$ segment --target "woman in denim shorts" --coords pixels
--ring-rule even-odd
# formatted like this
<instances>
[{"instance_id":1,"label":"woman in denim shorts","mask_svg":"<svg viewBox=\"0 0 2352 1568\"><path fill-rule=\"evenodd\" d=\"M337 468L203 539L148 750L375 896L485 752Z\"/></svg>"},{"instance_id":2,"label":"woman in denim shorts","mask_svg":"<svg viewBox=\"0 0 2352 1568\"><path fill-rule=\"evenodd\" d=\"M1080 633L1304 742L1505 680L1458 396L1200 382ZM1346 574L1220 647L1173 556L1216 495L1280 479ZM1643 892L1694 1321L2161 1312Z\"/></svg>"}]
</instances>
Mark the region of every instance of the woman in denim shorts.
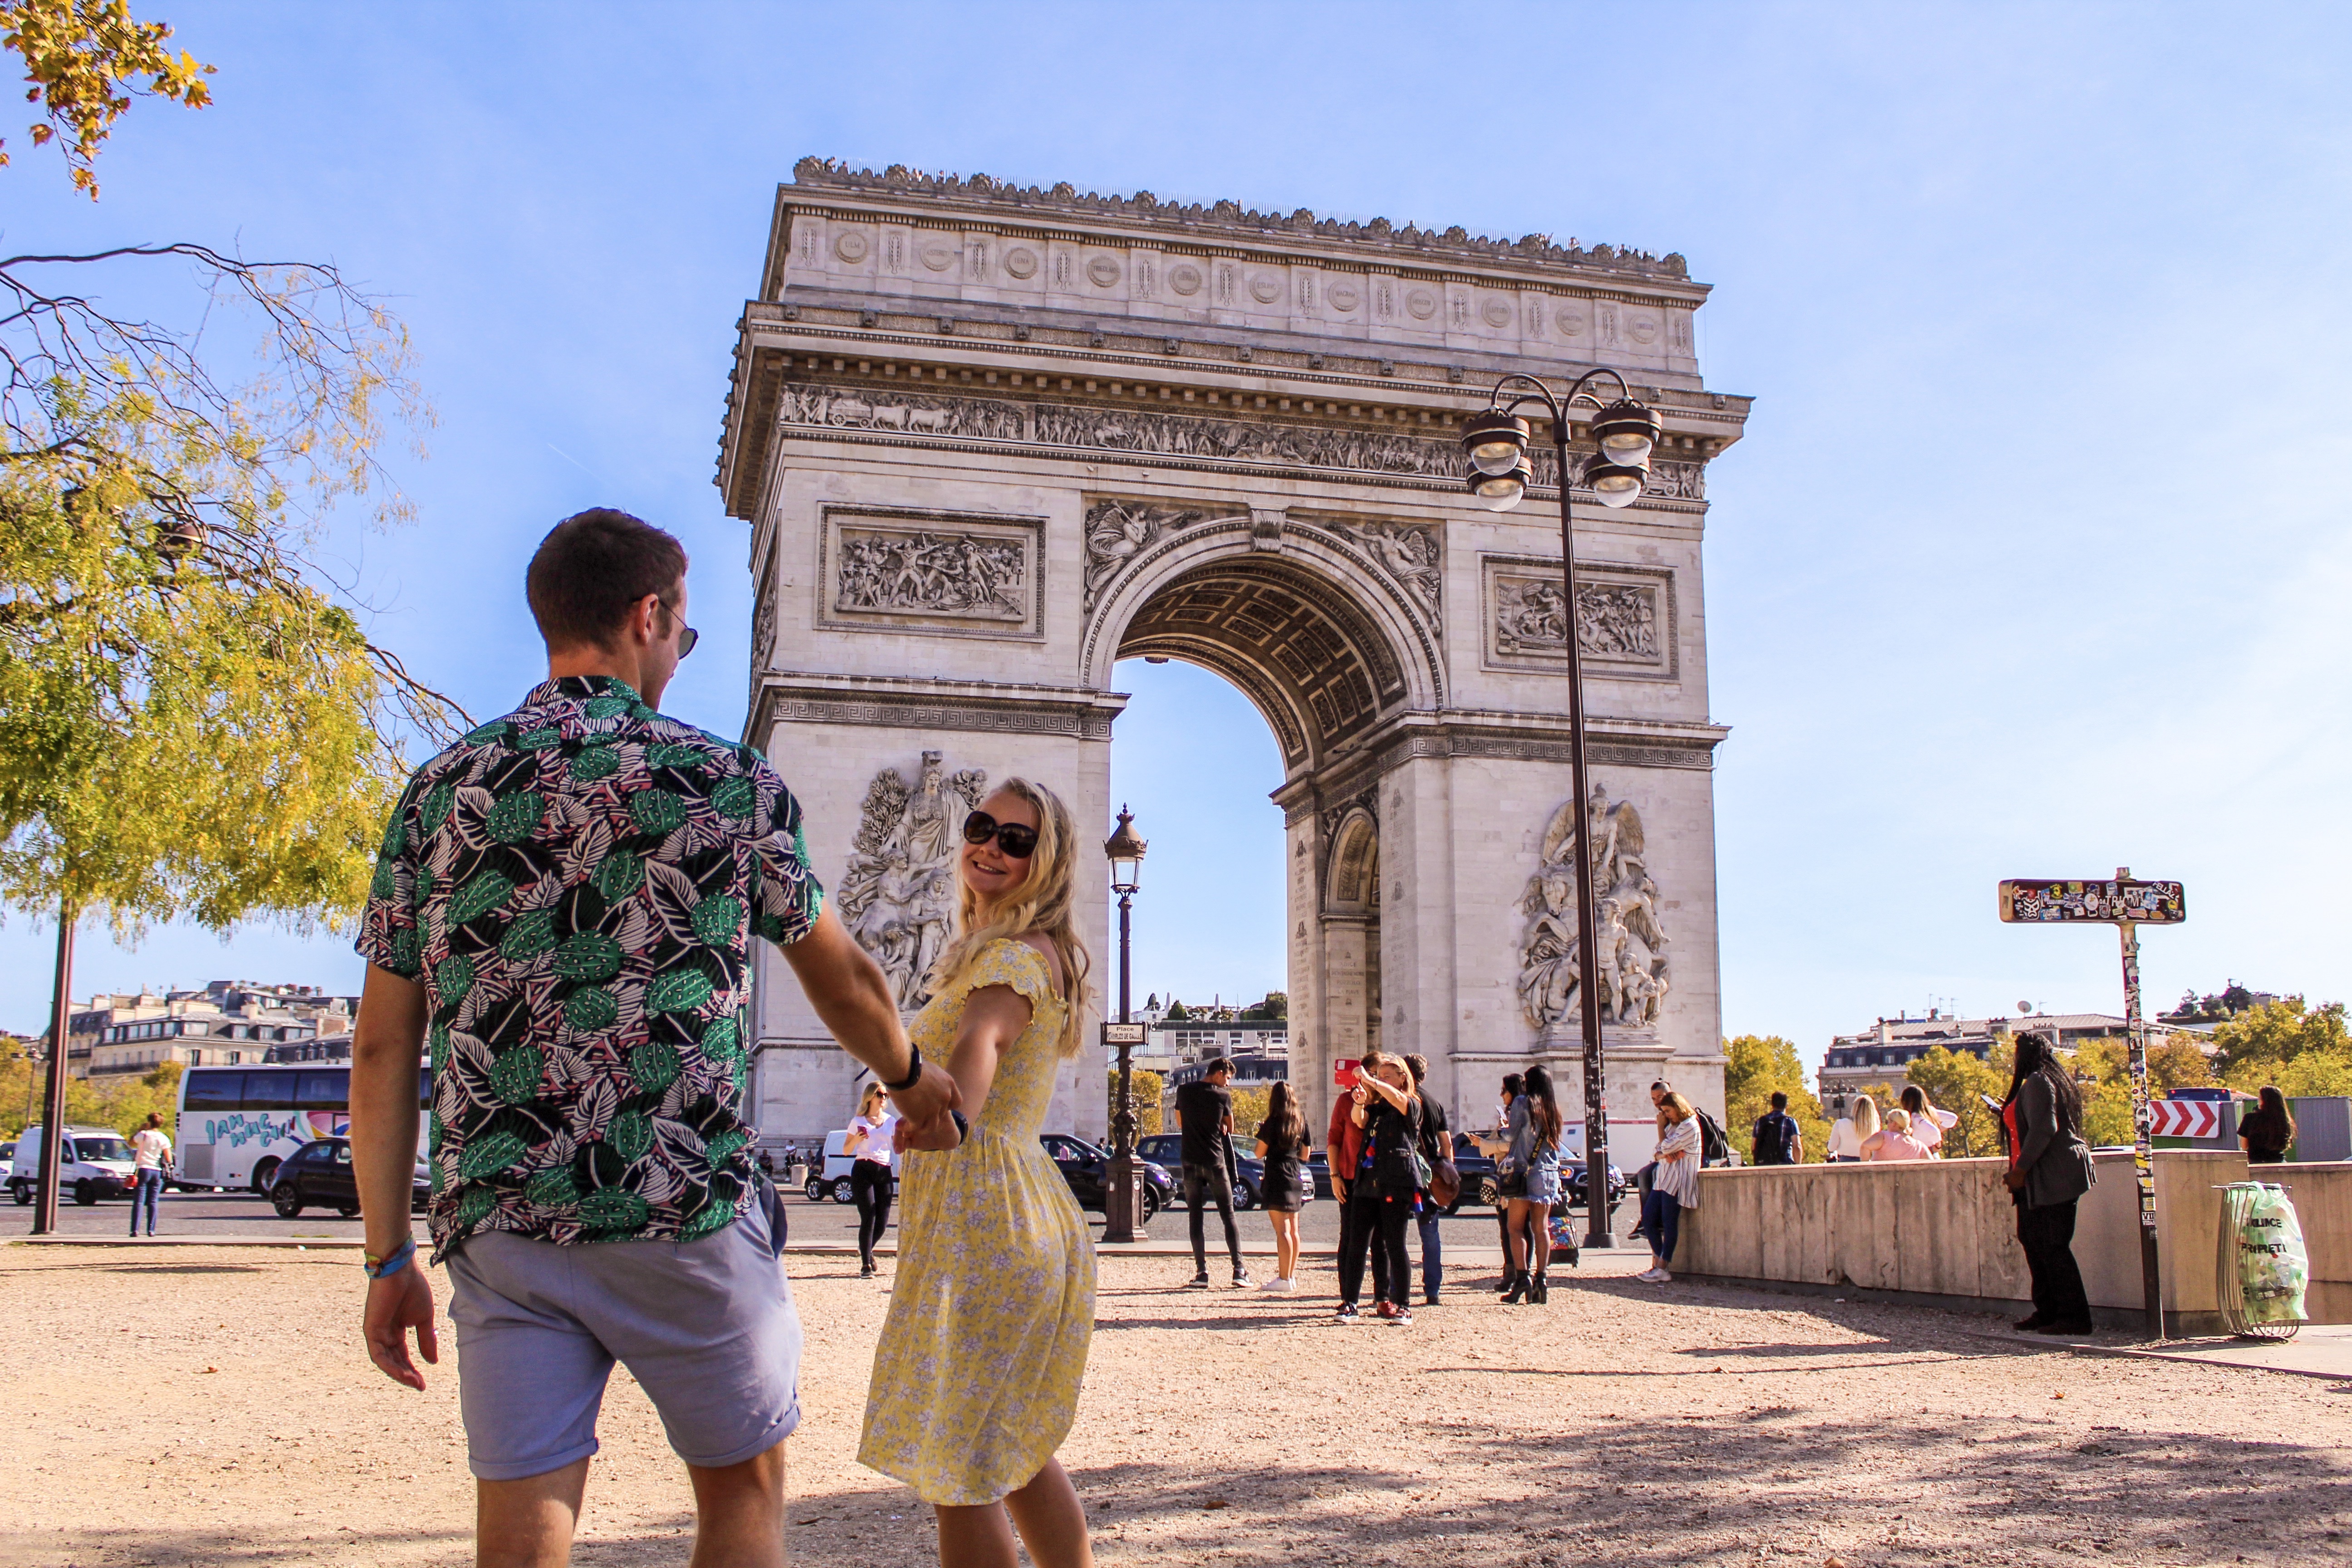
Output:
<instances>
[{"instance_id":1,"label":"woman in denim shorts","mask_svg":"<svg viewBox=\"0 0 2352 1568\"><path fill-rule=\"evenodd\" d=\"M1560 1116L1549 1070L1539 1066L1527 1070L1523 1093L1512 1102L1507 1131L1508 1157L1525 1176L1526 1192L1509 1199L1508 1234L1513 1276L1503 1300L1509 1305L1525 1300L1542 1305L1548 1300L1547 1269L1549 1257L1549 1213L1561 1193ZM1531 1275L1528 1268L1530 1247L1533 1253Z\"/></svg>"}]
</instances>

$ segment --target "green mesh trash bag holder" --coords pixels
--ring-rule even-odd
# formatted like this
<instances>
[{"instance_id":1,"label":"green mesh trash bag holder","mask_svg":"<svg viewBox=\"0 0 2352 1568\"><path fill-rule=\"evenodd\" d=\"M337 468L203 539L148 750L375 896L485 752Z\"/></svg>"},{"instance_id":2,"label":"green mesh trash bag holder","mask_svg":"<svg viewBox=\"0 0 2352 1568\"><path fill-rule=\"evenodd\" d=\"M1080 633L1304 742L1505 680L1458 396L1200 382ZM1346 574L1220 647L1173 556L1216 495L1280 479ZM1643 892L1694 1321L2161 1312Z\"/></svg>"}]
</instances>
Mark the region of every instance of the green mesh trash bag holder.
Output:
<instances>
[{"instance_id":1,"label":"green mesh trash bag holder","mask_svg":"<svg viewBox=\"0 0 2352 1568\"><path fill-rule=\"evenodd\" d=\"M2223 1186L2224 1209L2217 1262L2217 1291L2223 1318L2234 1336L2269 1340L2292 1339L2305 1320L2305 1300L2308 1281L2308 1256L2296 1214L2284 1186L2250 1182Z\"/></svg>"}]
</instances>

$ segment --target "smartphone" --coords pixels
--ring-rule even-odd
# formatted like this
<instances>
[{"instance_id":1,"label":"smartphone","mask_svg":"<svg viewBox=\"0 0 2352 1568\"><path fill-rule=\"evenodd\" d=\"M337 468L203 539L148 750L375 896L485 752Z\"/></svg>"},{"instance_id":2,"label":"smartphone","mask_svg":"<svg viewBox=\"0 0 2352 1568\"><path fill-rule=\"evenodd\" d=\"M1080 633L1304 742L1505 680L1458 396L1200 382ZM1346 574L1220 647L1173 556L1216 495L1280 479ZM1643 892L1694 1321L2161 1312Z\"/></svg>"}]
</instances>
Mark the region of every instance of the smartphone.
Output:
<instances>
[{"instance_id":1,"label":"smartphone","mask_svg":"<svg viewBox=\"0 0 2352 1568\"><path fill-rule=\"evenodd\" d=\"M1335 1086L1341 1090L1351 1089L1359 1083L1360 1076L1358 1058L1341 1058L1335 1061L1333 1072Z\"/></svg>"}]
</instances>

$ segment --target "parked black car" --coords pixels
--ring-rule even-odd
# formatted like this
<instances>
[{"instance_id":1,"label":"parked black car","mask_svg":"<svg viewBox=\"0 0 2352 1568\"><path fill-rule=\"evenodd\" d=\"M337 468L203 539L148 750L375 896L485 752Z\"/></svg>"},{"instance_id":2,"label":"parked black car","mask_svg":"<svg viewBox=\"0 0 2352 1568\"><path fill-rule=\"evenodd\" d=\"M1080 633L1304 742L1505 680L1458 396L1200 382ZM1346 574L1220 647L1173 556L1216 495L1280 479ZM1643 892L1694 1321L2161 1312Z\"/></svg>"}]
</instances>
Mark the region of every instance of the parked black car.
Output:
<instances>
[{"instance_id":1,"label":"parked black car","mask_svg":"<svg viewBox=\"0 0 2352 1568\"><path fill-rule=\"evenodd\" d=\"M341 1138L323 1138L313 1141L278 1165L268 1196L278 1215L289 1220L299 1216L307 1206L334 1207L345 1219L358 1215L361 1211L349 1140ZM421 1163L416 1167L412 1191L412 1208L421 1212L429 1202L429 1176Z\"/></svg>"},{"instance_id":2,"label":"parked black car","mask_svg":"<svg viewBox=\"0 0 2352 1568\"><path fill-rule=\"evenodd\" d=\"M1040 1142L1055 1163L1081 1208L1106 1212L1109 1157L1107 1152L1067 1134L1041 1134ZM1140 1161L1143 1177L1142 1211L1138 1223L1145 1223L1173 1202L1174 1184L1168 1172L1157 1163L1146 1160Z\"/></svg>"},{"instance_id":3,"label":"parked black car","mask_svg":"<svg viewBox=\"0 0 2352 1568\"><path fill-rule=\"evenodd\" d=\"M1264 1183L1264 1163L1255 1156L1255 1139L1245 1140L1237 1134L1232 1138L1240 1180L1234 1194L1235 1208L1245 1211L1257 1205ZM1138 1155L1174 1173L1181 1170L1181 1134L1162 1133L1147 1136L1138 1141Z\"/></svg>"}]
</instances>

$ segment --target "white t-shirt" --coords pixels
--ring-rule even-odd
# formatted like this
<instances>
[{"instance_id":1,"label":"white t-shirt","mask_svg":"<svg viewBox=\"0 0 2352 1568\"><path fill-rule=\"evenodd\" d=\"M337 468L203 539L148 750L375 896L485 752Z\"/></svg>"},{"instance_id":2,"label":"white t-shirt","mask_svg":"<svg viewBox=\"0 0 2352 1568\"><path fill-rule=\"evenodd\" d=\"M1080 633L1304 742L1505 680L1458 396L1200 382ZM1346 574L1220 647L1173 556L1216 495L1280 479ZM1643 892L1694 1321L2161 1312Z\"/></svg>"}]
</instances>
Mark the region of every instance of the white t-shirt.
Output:
<instances>
[{"instance_id":1,"label":"white t-shirt","mask_svg":"<svg viewBox=\"0 0 2352 1568\"><path fill-rule=\"evenodd\" d=\"M1859 1159L1861 1150L1861 1140L1851 1119L1841 1117L1833 1123L1826 1152L1828 1159L1852 1158Z\"/></svg>"},{"instance_id":2,"label":"white t-shirt","mask_svg":"<svg viewBox=\"0 0 2352 1568\"><path fill-rule=\"evenodd\" d=\"M170 1139L159 1129L142 1129L133 1134L130 1141L135 1152L135 1168L139 1170L163 1169L169 1158L173 1146Z\"/></svg>"},{"instance_id":3,"label":"white t-shirt","mask_svg":"<svg viewBox=\"0 0 2352 1568\"><path fill-rule=\"evenodd\" d=\"M853 1117L848 1129L853 1133L865 1132L866 1136L856 1157L887 1166L892 1163L895 1133L901 1119L887 1110L879 1120L869 1120L863 1116Z\"/></svg>"}]
</instances>

